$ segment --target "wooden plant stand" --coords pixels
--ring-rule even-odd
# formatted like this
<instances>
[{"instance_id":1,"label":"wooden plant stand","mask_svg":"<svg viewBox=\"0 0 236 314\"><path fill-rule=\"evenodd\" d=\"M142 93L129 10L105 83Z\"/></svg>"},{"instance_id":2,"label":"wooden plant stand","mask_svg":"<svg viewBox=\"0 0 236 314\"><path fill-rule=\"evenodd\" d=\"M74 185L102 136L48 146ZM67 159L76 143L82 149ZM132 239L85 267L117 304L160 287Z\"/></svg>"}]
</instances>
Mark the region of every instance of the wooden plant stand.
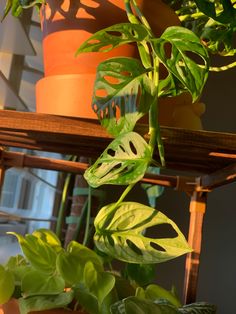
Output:
<instances>
[{"instance_id":1,"label":"wooden plant stand","mask_svg":"<svg viewBox=\"0 0 236 314\"><path fill-rule=\"evenodd\" d=\"M207 194L217 187L236 181L236 134L201 131L193 131L163 127L161 131L165 150L166 168L171 171L171 175L147 175L143 178L144 182L153 183L183 191L190 195L190 220L188 241L194 252L187 254L185 272L184 297L185 304L194 302L196 298L198 274L200 260L203 218L206 208ZM0 157L1 163L0 184L4 179L4 170L10 167L30 167L55 170L82 174L88 166L88 164L33 156L20 153L7 151L6 147L17 147L51 152L55 152L95 158L99 156L112 139L100 125L95 120L91 120L42 114L7 111L0 111ZM147 125L137 125L137 130L148 140ZM184 175L175 174L183 171Z\"/></svg>"}]
</instances>

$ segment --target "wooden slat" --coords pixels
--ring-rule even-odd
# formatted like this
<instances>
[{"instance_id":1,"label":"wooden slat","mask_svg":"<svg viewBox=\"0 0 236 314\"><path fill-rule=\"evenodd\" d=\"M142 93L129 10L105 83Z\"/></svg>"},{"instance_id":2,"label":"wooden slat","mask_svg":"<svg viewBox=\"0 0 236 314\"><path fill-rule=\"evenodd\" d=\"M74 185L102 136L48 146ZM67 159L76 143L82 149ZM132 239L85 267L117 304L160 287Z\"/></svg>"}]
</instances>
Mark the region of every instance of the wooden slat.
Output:
<instances>
[{"instance_id":1,"label":"wooden slat","mask_svg":"<svg viewBox=\"0 0 236 314\"><path fill-rule=\"evenodd\" d=\"M0 111L0 145L18 147L55 152L93 157L95 158L99 156L112 139L100 125L96 120L89 120L70 117L65 117L24 112ZM210 173L226 167L236 162L236 134L201 131L192 131L181 129L162 127L161 129L163 141L165 149L167 168L170 168L179 170L196 171L200 173ZM146 125L138 125L136 130L148 140L148 130Z\"/></svg>"}]
</instances>

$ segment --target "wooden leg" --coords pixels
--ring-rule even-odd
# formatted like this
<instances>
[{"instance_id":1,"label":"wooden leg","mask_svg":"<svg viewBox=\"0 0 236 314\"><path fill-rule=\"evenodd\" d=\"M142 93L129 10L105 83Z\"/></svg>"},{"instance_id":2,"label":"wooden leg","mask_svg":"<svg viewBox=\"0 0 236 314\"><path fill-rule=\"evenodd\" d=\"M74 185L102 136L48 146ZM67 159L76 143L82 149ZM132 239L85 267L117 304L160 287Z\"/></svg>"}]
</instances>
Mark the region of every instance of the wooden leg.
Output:
<instances>
[{"instance_id":1,"label":"wooden leg","mask_svg":"<svg viewBox=\"0 0 236 314\"><path fill-rule=\"evenodd\" d=\"M190 219L188 241L189 245L192 247L193 251L187 255L185 269L184 297L184 303L187 304L195 302L196 298L197 287L198 275L200 260L201 247L202 235L202 231L203 219L206 208L207 194L206 192L202 192L194 191L191 197L190 206Z\"/></svg>"},{"instance_id":2,"label":"wooden leg","mask_svg":"<svg viewBox=\"0 0 236 314\"><path fill-rule=\"evenodd\" d=\"M2 189L4 181L5 173L5 167L1 166L0 169L0 199L1 197Z\"/></svg>"}]
</instances>

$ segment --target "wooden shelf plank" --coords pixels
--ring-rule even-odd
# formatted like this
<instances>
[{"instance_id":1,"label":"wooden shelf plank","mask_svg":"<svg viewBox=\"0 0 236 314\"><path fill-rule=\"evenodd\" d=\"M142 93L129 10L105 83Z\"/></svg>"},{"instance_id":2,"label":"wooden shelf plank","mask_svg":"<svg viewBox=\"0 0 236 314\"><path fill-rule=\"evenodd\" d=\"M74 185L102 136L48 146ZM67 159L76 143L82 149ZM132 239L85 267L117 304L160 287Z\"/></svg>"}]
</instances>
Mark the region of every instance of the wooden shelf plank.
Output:
<instances>
[{"instance_id":1,"label":"wooden shelf plank","mask_svg":"<svg viewBox=\"0 0 236 314\"><path fill-rule=\"evenodd\" d=\"M99 156L112 139L99 124L98 121L71 117L66 117L25 112L18 112L3 110L0 113L0 145L18 147L77 155L93 157L95 158ZM174 128L162 127L161 129L163 141L165 149L167 168L202 173L211 173L236 163L236 134L211 132L207 131L194 131ZM138 125L136 130L143 135L148 141L148 129L146 125Z\"/></svg>"}]
</instances>

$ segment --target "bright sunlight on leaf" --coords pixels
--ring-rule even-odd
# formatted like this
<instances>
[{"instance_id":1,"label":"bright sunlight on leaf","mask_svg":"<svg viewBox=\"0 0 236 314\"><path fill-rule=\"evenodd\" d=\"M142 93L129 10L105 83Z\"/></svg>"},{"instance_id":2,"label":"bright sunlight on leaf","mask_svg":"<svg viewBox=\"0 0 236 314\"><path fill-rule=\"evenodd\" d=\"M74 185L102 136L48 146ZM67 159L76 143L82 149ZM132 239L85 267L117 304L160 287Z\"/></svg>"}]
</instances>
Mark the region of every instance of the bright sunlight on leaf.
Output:
<instances>
[{"instance_id":1,"label":"bright sunlight on leaf","mask_svg":"<svg viewBox=\"0 0 236 314\"><path fill-rule=\"evenodd\" d=\"M148 37L148 32L146 28L142 25L126 23L120 23L122 24L117 24L101 30L94 34L79 47L76 54L87 52L106 52L111 50L114 48L124 44L135 42L140 42Z\"/></svg>"},{"instance_id":2,"label":"bright sunlight on leaf","mask_svg":"<svg viewBox=\"0 0 236 314\"><path fill-rule=\"evenodd\" d=\"M159 211L150 207L134 202L124 202L117 205L114 211L114 204L107 205L100 210L94 222L96 230L96 233L94 239L98 249L120 260L131 263L160 263L177 257L191 251L191 250L184 236L173 221ZM146 237L144 233L147 228L168 223L173 229L176 234L176 236L172 238L157 238Z\"/></svg>"},{"instance_id":3,"label":"bright sunlight on leaf","mask_svg":"<svg viewBox=\"0 0 236 314\"><path fill-rule=\"evenodd\" d=\"M137 133L133 132L129 132L118 137L114 140L111 143L97 160L85 173L85 178L92 187L97 187L103 184L127 185L139 181L143 176L151 159L151 152L148 145L142 137Z\"/></svg>"},{"instance_id":4,"label":"bright sunlight on leaf","mask_svg":"<svg viewBox=\"0 0 236 314\"><path fill-rule=\"evenodd\" d=\"M146 70L138 60L130 58L112 58L100 63L97 69L97 75L94 89L94 93L92 103L93 109L101 122L102 126L106 128L108 132L114 136L127 132L132 131L136 123L143 115L147 113L151 105L155 98L155 93L152 82L149 78Z\"/></svg>"},{"instance_id":5,"label":"bright sunlight on leaf","mask_svg":"<svg viewBox=\"0 0 236 314\"><path fill-rule=\"evenodd\" d=\"M177 83L172 83L177 79L183 85L182 90L187 89L192 95L194 102L199 97L206 82L208 75L208 70L209 66L208 61L208 55L207 51L201 43L199 38L191 31L183 27L172 26L166 29L160 38L153 40L154 48L157 55L168 70L169 74L164 80L168 80L168 84L160 83L165 87L171 83L175 87L172 89L176 89ZM159 89L159 94L163 95L168 92ZM166 46L170 46L171 52L166 51Z\"/></svg>"}]
</instances>

